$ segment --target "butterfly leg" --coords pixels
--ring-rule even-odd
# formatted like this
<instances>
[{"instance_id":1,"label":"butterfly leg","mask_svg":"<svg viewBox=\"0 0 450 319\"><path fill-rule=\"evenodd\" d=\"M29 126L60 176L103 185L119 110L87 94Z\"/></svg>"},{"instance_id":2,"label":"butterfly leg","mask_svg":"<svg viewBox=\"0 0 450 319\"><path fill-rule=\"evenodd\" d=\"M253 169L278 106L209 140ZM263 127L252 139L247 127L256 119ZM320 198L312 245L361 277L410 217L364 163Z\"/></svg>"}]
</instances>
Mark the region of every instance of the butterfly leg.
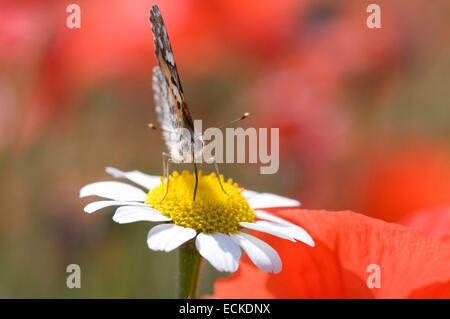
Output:
<instances>
[{"instance_id":1,"label":"butterfly leg","mask_svg":"<svg viewBox=\"0 0 450 319\"><path fill-rule=\"evenodd\" d=\"M170 177L169 165L172 161L170 154L163 152L162 154L163 170L164 178L166 181L166 190L164 195L160 202L164 201L168 193L169 187L169 175Z\"/></svg>"},{"instance_id":2,"label":"butterfly leg","mask_svg":"<svg viewBox=\"0 0 450 319\"><path fill-rule=\"evenodd\" d=\"M198 187L198 174L197 165L194 161L193 165L194 163L195 179L195 186L194 190L193 201L195 201L197 189Z\"/></svg>"},{"instance_id":3,"label":"butterfly leg","mask_svg":"<svg viewBox=\"0 0 450 319\"><path fill-rule=\"evenodd\" d=\"M219 169L218 164L215 159L215 157L211 157L208 162L211 162L212 160L213 165L214 165L216 177L217 177L221 188L224 193L228 195L228 194L225 190L221 181L220 177L220 173Z\"/></svg>"}]
</instances>

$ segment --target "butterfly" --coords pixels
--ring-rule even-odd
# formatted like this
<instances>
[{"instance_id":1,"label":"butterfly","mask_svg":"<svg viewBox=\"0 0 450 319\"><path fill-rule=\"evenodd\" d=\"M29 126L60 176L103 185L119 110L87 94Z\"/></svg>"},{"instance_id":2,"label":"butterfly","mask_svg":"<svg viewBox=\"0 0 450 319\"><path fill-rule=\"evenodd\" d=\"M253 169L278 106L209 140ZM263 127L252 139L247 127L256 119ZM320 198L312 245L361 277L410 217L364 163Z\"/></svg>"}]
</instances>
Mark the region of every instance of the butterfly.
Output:
<instances>
[{"instance_id":1,"label":"butterfly","mask_svg":"<svg viewBox=\"0 0 450 319\"><path fill-rule=\"evenodd\" d=\"M154 39L155 53L158 65L153 68L152 85L155 108L163 137L169 153L163 153L163 170L167 181L166 192L162 200L164 199L167 194L169 185L169 162L193 163L195 174L195 185L193 199L195 202L198 184L198 174L197 163L202 161L202 155L204 144L201 134L196 134L192 117L187 103L184 94L167 31L160 11L157 5L153 5L151 10L150 17ZM221 183L217 163L214 162L217 176L223 191L225 192ZM187 131L190 134L182 134Z\"/></svg>"}]
</instances>

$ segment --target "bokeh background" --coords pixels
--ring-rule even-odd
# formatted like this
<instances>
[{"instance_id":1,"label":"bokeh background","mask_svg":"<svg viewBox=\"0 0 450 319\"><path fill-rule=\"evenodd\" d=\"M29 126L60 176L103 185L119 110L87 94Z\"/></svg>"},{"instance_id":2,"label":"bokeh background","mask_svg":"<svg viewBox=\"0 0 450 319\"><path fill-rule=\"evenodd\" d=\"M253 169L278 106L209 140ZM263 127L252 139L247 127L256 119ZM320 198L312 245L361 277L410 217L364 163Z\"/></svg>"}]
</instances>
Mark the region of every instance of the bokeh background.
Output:
<instances>
[{"instance_id":1,"label":"bokeh background","mask_svg":"<svg viewBox=\"0 0 450 319\"><path fill-rule=\"evenodd\" d=\"M151 70L155 63L151 30L148 20L149 9L154 2L159 4L169 32L186 96L194 117L203 119L206 125L217 126L247 111L253 114L242 126L280 127L280 169L277 175L259 175L259 165L224 164L221 170L247 188L278 193L300 199L308 209L349 210L399 223L418 210L450 208L450 2L417 0L378 1L298 0L213 0L129 1L121 0L25 1L1 0L0 9L0 297L175 297L177 253L157 253L148 250L145 240L149 225L144 223L119 226L111 221L112 210L90 215L82 213L83 206L90 201L77 198L80 187L91 182L108 179L103 167L114 166L124 170L138 169L153 174L161 174L161 156L164 146L159 133L148 129L147 124L155 121L151 87ZM82 272L82 289L66 288L66 266L72 263L80 264ZM373 1L381 6L382 29L366 28L367 5ZM81 6L81 29L68 29L66 8L72 2ZM219 274L206 265L201 286L202 293L211 294L213 281Z\"/></svg>"}]
</instances>

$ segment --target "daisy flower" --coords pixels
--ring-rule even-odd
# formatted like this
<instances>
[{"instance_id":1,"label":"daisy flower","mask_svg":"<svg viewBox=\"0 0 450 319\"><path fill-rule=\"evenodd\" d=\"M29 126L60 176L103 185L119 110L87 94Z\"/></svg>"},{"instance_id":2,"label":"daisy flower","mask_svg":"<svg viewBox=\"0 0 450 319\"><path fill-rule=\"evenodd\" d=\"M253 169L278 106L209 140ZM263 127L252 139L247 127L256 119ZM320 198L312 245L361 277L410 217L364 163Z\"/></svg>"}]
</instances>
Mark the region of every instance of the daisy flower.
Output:
<instances>
[{"instance_id":1,"label":"daisy flower","mask_svg":"<svg viewBox=\"0 0 450 319\"><path fill-rule=\"evenodd\" d=\"M284 207L295 207L301 205L298 201L269 193L260 193L242 189L230 179L226 181L220 176L224 191L222 190L215 174L205 175L200 173L196 200L192 201L195 180L195 176L187 171L172 173L169 178L169 190L165 198L167 182L161 177L148 175L138 171L125 172L109 167L105 171L117 178L125 178L138 186L115 181L101 181L84 186L80 191L80 197L97 196L108 199L90 203L83 209L87 213L93 213L110 206L119 206L113 217L114 221L120 224L142 221L162 223L151 228L147 237L148 247L153 250L169 252L194 239L195 246L201 256L220 272L235 272L238 268L243 250L257 267L265 272L278 273L282 268L282 262L279 255L270 245L245 231L248 230L262 232L294 242L299 241L314 247L314 241L304 229L292 223L264 211L265 208ZM137 186L144 188L146 192Z\"/></svg>"}]
</instances>

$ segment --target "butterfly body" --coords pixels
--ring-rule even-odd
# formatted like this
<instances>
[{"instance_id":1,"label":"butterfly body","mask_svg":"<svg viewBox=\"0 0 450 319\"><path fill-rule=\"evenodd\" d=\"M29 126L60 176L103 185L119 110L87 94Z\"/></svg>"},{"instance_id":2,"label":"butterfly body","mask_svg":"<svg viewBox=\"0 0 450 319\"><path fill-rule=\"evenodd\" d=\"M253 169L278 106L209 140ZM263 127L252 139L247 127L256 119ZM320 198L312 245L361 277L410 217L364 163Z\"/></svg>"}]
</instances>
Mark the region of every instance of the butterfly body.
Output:
<instances>
[{"instance_id":1,"label":"butterfly body","mask_svg":"<svg viewBox=\"0 0 450 319\"><path fill-rule=\"evenodd\" d=\"M164 173L167 181L166 192L162 200L166 197L169 187L169 163L174 161L184 163L193 163L196 178L193 199L195 201L198 184L198 172L196 162L201 161L203 148L204 145L201 136L196 137L193 120L188 106L185 99L169 38L164 22L158 7L153 4L150 15L150 20L154 37L155 53L158 62L158 66L154 67L152 82L155 106L156 111L163 135L164 140L169 151L169 157L166 163L163 161ZM163 159L167 154L163 153Z\"/></svg>"},{"instance_id":2,"label":"butterfly body","mask_svg":"<svg viewBox=\"0 0 450 319\"><path fill-rule=\"evenodd\" d=\"M185 99L184 94L174 58L173 52L165 25L158 7L154 5L151 10L150 19L154 36L155 54L158 64L153 70L153 88L155 107L165 142L172 160L185 163L192 163L201 161L203 146L201 135L194 131L194 125L190 111Z\"/></svg>"},{"instance_id":3,"label":"butterfly body","mask_svg":"<svg viewBox=\"0 0 450 319\"><path fill-rule=\"evenodd\" d=\"M155 55L159 65L153 68L152 84L155 107L158 118L165 143L169 151L169 154L163 153L163 167L166 180L166 192L161 201L165 200L169 187L169 162L193 163L196 180L193 195L193 200L195 201L198 184L198 176L197 163L203 163L204 142L202 136L202 132L196 132L190 111L185 99L168 34L162 17L158 7L154 4L151 9L150 18L154 39ZM215 157L207 158L206 162L214 164L216 176L223 192L227 194L222 184L219 169ZM248 117L249 113L244 113L243 116L228 123L231 124ZM152 124L151 128L156 128ZM167 162L164 161L168 157Z\"/></svg>"},{"instance_id":4,"label":"butterfly body","mask_svg":"<svg viewBox=\"0 0 450 319\"><path fill-rule=\"evenodd\" d=\"M165 85L165 78L159 66L153 68L153 88L155 104L155 108L161 128L164 140L168 149L170 155L172 159L178 162L188 163L192 163L194 157L198 163L201 158L203 147L203 141L201 136L195 136L195 131L193 126L189 120L184 120L184 113L177 111L177 105L172 102L176 99L170 92L170 87Z\"/></svg>"}]
</instances>

